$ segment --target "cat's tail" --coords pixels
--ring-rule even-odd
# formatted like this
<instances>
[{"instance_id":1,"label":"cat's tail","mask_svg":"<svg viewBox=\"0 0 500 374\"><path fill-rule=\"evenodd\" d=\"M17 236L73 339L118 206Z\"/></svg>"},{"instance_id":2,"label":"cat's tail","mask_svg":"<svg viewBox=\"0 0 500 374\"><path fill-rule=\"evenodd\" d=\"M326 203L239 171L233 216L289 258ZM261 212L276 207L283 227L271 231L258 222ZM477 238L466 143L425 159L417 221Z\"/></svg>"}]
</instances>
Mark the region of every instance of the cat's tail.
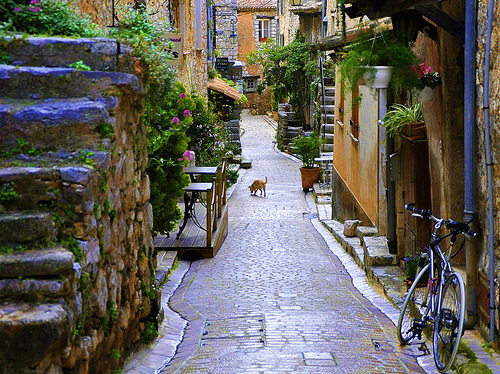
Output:
<instances>
[{"instance_id":1,"label":"cat's tail","mask_svg":"<svg viewBox=\"0 0 500 374\"><path fill-rule=\"evenodd\" d=\"M266 175L265 180L265 182L263 183L267 184L268 180Z\"/></svg>"}]
</instances>

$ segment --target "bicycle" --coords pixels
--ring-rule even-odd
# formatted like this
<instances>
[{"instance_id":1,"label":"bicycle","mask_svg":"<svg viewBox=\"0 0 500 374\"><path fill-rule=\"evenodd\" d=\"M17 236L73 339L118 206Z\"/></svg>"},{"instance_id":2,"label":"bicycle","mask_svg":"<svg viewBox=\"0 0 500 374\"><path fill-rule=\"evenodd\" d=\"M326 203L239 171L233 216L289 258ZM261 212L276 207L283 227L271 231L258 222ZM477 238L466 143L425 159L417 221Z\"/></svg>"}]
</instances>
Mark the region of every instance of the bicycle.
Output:
<instances>
[{"instance_id":1,"label":"bicycle","mask_svg":"<svg viewBox=\"0 0 500 374\"><path fill-rule=\"evenodd\" d=\"M435 364L439 372L446 372L451 366L455 358L463 332L465 312L465 291L463 279L460 274L452 269L450 260L458 254L465 244L465 238L457 251L453 252L453 248L459 234L470 240L478 234L470 229L469 224L478 216L476 215L467 223L435 217L430 210L418 209L412 204L407 204L404 208L411 212L413 216L435 222L432 233L429 247L424 249L420 256L419 265L421 269L409 289L399 316L397 328L399 342L405 345L415 338L422 340L422 331L427 328L428 324L434 323L433 338L433 351ZM443 252L439 242L451 236L448 249ZM441 234L444 229L447 233ZM449 257L445 253L450 253Z\"/></svg>"}]
</instances>

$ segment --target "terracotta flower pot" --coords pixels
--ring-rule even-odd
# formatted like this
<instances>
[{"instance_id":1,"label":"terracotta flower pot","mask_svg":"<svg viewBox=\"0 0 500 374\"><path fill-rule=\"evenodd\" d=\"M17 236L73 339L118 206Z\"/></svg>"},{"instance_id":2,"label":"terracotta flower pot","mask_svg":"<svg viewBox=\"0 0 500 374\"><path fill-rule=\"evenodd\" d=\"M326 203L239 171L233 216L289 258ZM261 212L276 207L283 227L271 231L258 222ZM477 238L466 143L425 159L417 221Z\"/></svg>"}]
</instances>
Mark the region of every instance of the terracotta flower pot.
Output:
<instances>
[{"instance_id":1,"label":"terracotta flower pot","mask_svg":"<svg viewBox=\"0 0 500 374\"><path fill-rule=\"evenodd\" d=\"M321 169L320 167L316 168L305 168L301 167L300 169L302 180L302 187L304 191L305 191L313 187L314 183L317 183L319 180Z\"/></svg>"}]
</instances>

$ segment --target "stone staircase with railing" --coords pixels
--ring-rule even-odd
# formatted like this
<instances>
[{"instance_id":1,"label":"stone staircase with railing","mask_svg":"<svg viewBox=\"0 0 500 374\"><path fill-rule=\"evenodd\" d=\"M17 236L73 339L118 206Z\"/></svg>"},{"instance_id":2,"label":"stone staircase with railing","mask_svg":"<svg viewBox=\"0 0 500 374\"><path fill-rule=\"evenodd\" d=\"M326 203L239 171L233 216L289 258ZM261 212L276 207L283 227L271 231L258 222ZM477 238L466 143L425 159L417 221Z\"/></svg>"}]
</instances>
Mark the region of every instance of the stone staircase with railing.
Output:
<instances>
[{"instance_id":1,"label":"stone staircase with railing","mask_svg":"<svg viewBox=\"0 0 500 374\"><path fill-rule=\"evenodd\" d=\"M153 306L147 292L154 280L149 195L149 181L145 171L147 160L145 127L140 120L145 92L140 75L141 64L127 53L131 50L108 39L30 38L24 40L13 38L2 47L2 56L10 55L10 63L0 66L0 373L108 373L119 368L121 359L112 359L112 350L122 353L139 339L147 318ZM75 62L88 67L88 71L68 67Z\"/></svg>"},{"instance_id":2,"label":"stone staircase with railing","mask_svg":"<svg viewBox=\"0 0 500 374\"><path fill-rule=\"evenodd\" d=\"M323 101L323 91L320 86L318 101L320 105L319 109L321 114L320 137L321 136L323 140L322 148L322 152L333 152L334 126L335 100L335 86L327 85L325 83L324 87L325 95Z\"/></svg>"}]
</instances>

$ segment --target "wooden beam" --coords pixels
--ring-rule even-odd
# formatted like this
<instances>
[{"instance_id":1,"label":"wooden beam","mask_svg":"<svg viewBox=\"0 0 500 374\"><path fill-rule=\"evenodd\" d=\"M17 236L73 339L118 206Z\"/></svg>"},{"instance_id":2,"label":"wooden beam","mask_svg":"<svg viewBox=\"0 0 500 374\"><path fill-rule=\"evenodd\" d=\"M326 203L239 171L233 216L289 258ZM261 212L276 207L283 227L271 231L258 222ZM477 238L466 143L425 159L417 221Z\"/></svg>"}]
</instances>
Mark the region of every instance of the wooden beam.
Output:
<instances>
[{"instance_id":1,"label":"wooden beam","mask_svg":"<svg viewBox=\"0 0 500 374\"><path fill-rule=\"evenodd\" d=\"M439 8L434 5L427 5L425 6L419 6L414 8L420 12L420 13L436 24L436 25L452 35L460 39L461 40L465 40L465 26L461 23L457 21L445 12Z\"/></svg>"},{"instance_id":2,"label":"wooden beam","mask_svg":"<svg viewBox=\"0 0 500 374\"><path fill-rule=\"evenodd\" d=\"M345 2L356 6L358 10L372 20L384 17L391 16L392 14L402 12L410 9L414 9L418 6L424 6L431 5L444 1L442 0L348 0Z\"/></svg>"}]
</instances>

